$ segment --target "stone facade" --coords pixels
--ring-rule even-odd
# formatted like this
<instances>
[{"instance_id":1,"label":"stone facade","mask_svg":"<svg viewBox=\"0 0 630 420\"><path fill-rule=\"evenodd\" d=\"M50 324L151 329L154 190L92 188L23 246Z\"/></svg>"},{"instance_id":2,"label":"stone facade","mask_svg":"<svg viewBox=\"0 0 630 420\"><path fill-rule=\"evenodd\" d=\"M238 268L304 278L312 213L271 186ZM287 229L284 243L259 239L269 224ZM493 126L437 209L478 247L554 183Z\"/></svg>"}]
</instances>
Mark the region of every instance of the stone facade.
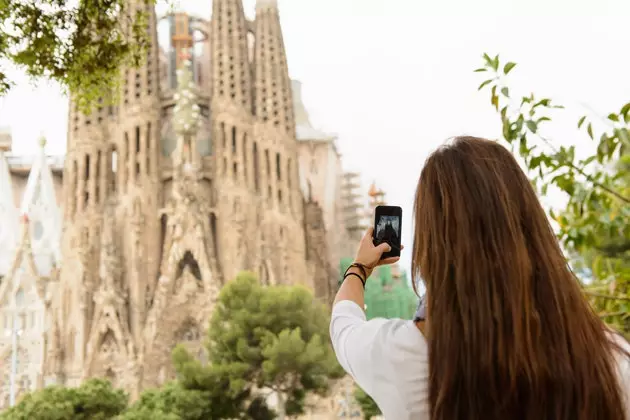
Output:
<instances>
[{"instance_id":1,"label":"stone facade","mask_svg":"<svg viewBox=\"0 0 630 420\"><path fill-rule=\"evenodd\" d=\"M47 332L49 328L55 285L58 279L60 258L61 213L57 204L51 170L42 147L32 163L27 180L24 185L23 198L19 209L14 205L12 178L9 174L9 164L4 152L0 150L0 198L0 293L0 325L3 329L0 338L0 407L11 404L11 396L17 399L21 395L43 385L43 372L46 362ZM19 170L15 179L20 180Z\"/></svg>"},{"instance_id":2,"label":"stone facade","mask_svg":"<svg viewBox=\"0 0 630 420\"><path fill-rule=\"evenodd\" d=\"M340 246L354 240L346 227L348 205L344 203L342 163L331 136L323 140L312 127L295 83L290 80L276 1L258 1L255 21L246 20L240 0L214 0L212 20L202 21L178 12L168 17L172 45L166 51L157 44L158 20L152 8L146 8L152 40L141 68L123 69L119 103L100 106L86 116L71 99L69 112L67 153L63 160L46 157L43 148L33 163L0 154L0 211L0 245L0 309L4 328L20 333L19 341L0 336L1 374L8 381L12 341L18 341L19 379L19 390L57 383L73 386L92 376L106 377L135 397L145 388L159 385L173 377L169 353L181 341L201 355L204 331L220 288L242 270L256 271L264 284L303 284L313 289L317 297L329 303L336 290ZM12 322L28 312L34 318L14 328ZM9 396L6 384L0 391L0 408ZM23 195L22 209L12 208L13 202ZM200 55L192 48L195 40L203 43ZM129 10L146 6L142 1ZM40 238L43 225L46 240Z\"/></svg>"}]
</instances>

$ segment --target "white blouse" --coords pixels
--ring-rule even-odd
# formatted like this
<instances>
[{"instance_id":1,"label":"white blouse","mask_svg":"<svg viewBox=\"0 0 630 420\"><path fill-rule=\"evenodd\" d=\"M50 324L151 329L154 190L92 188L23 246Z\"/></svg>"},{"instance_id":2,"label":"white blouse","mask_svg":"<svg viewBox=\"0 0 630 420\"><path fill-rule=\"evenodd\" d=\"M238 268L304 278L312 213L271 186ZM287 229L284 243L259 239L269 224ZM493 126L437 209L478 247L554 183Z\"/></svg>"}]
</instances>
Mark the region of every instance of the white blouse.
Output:
<instances>
[{"instance_id":1,"label":"white blouse","mask_svg":"<svg viewBox=\"0 0 630 420\"><path fill-rule=\"evenodd\" d=\"M364 311L353 301L345 300L337 303L333 309L330 327L330 334L336 355L341 365L362 389L376 401L386 420L429 420L428 384L429 373L428 360L428 346L424 337L411 320L377 318L367 321ZM620 356L618 360L620 373L627 403L626 418L630 420L630 359ZM623 340L623 346L630 352L630 345Z\"/></svg>"}]
</instances>

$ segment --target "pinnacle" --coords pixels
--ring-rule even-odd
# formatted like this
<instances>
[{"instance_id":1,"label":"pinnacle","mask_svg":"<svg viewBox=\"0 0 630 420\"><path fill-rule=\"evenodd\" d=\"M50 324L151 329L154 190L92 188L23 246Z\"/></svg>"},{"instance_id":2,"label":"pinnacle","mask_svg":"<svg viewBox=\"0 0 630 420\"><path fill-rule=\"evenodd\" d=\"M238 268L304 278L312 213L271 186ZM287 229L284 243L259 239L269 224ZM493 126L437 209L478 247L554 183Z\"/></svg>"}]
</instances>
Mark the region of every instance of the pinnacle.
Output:
<instances>
[{"instance_id":1,"label":"pinnacle","mask_svg":"<svg viewBox=\"0 0 630 420\"><path fill-rule=\"evenodd\" d=\"M47 141L44 135L42 135L39 140L39 144L41 148L45 148Z\"/></svg>"},{"instance_id":2,"label":"pinnacle","mask_svg":"<svg viewBox=\"0 0 630 420\"><path fill-rule=\"evenodd\" d=\"M278 6L277 0L256 0L256 9L263 8L277 8Z\"/></svg>"}]
</instances>

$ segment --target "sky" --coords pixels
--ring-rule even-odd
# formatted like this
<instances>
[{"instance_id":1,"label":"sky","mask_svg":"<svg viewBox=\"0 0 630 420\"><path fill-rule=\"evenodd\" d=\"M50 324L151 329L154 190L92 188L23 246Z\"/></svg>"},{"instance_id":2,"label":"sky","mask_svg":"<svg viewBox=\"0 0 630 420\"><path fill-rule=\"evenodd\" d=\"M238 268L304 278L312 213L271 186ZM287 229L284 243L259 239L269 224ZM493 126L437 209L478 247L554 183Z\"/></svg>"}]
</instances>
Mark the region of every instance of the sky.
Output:
<instances>
[{"instance_id":1,"label":"sky","mask_svg":"<svg viewBox=\"0 0 630 420\"><path fill-rule=\"evenodd\" d=\"M386 191L389 204L403 206L403 244L411 245L411 207L420 170L428 154L451 136L466 134L495 138L500 134L497 115L490 106L487 92L476 92L484 76L472 71L482 65L482 53L499 54L505 60L518 62L509 79L512 95L533 93L552 98L568 108L556 116L547 134L556 144L575 145L582 156L592 150L593 145L586 135L577 131L576 122L580 115L604 116L619 109L630 97L630 65L628 20L630 16L630 1L621 0L279 0L279 4L291 77L303 82L303 99L315 127L336 134L345 169L361 172L366 189L373 182ZM0 127L9 126L13 134L15 153L32 154L41 133L47 136L49 153L63 153L65 149L67 118L67 101L57 86L47 82L31 83L17 70L9 73L18 84L5 98L0 98ZM203 17L210 17L211 1L179 0L179 7ZM543 200L550 206L561 206L564 198L553 192ZM254 16L254 0L243 0L248 17ZM402 267L409 268L409 255L402 255ZM166 10L161 4L158 12Z\"/></svg>"}]
</instances>

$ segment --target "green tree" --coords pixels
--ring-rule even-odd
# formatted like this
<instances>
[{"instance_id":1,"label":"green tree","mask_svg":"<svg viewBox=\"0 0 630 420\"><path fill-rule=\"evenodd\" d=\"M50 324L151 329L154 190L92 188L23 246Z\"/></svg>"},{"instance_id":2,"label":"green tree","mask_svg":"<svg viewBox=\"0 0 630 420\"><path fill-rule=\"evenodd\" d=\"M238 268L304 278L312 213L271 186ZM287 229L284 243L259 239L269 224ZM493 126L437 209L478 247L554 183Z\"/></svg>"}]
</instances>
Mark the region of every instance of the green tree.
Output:
<instances>
[{"instance_id":1,"label":"green tree","mask_svg":"<svg viewBox=\"0 0 630 420\"><path fill-rule=\"evenodd\" d=\"M250 404L250 414L252 404L256 406L258 413L265 410L264 398L271 390L279 397L279 417L303 413L306 398L309 393L324 395L328 390L330 379L341 377L343 372L337 362L328 339L329 316L326 307L316 301L310 291L300 286L278 286L262 287L252 272L239 275L222 289L208 331L207 347L211 368L204 368L181 347L174 356L181 383L187 388L204 385L208 369L214 370L215 374L228 381L224 387L240 403L245 399L256 397Z\"/></svg>"},{"instance_id":2,"label":"green tree","mask_svg":"<svg viewBox=\"0 0 630 420\"><path fill-rule=\"evenodd\" d=\"M93 379L87 381L77 388L67 388L56 386L48 387L26 395L17 405L0 413L0 420L102 420L111 419L125 410L128 403L128 397L124 391L113 388L109 381L98 379Z\"/></svg>"},{"instance_id":3,"label":"green tree","mask_svg":"<svg viewBox=\"0 0 630 420\"><path fill-rule=\"evenodd\" d=\"M119 81L120 69L123 65L138 66L145 57L148 43L147 18L149 8L154 6L155 0L139 0L135 3L140 5L142 11L138 12L135 5L127 0L87 1L44 0L33 2L18 0L0 0L0 62L11 62L34 78L46 78L56 81L77 99L79 105L86 109L98 98L111 98L111 92L115 92ZM12 84L7 75L0 66L0 97L7 92Z\"/></svg>"},{"instance_id":4,"label":"green tree","mask_svg":"<svg viewBox=\"0 0 630 420\"><path fill-rule=\"evenodd\" d=\"M550 217L559 223L558 236L573 259L573 266L590 277L585 292L595 308L605 321L626 334L630 334L630 176L630 158L628 154L630 143L630 102L621 106L619 111L610 113L606 118L580 117L576 126L595 142L594 152L590 156L578 157L574 146L561 145L544 134L555 113L565 109L546 98L532 94L523 96L513 95L507 82L508 75L517 65L512 62L501 63L498 56L492 57L485 53L483 66L475 71L491 75L478 88L489 91L491 103L500 116L503 138L521 158L533 177L533 183L544 196L550 187L565 192L569 199L566 208L559 214L551 212Z\"/></svg>"},{"instance_id":5,"label":"green tree","mask_svg":"<svg viewBox=\"0 0 630 420\"><path fill-rule=\"evenodd\" d=\"M365 420L369 420L376 416L382 415L382 413L375 401L366 393L360 387L356 386L354 393L354 397L357 402L361 408L363 415Z\"/></svg>"},{"instance_id":6,"label":"green tree","mask_svg":"<svg viewBox=\"0 0 630 420\"><path fill-rule=\"evenodd\" d=\"M124 420L139 420L148 418L166 420L240 419L270 420L275 417L266 414L265 407L260 405L256 399L252 400L250 393L243 382L232 380L245 373L243 366L215 366L211 364L203 364L198 360L190 355L183 346L177 346L173 353L172 357L178 380L170 383L158 389L145 390L137 402L132 405L119 419ZM261 409L254 415L249 415L248 411L253 405Z\"/></svg>"},{"instance_id":7,"label":"green tree","mask_svg":"<svg viewBox=\"0 0 630 420\"><path fill-rule=\"evenodd\" d=\"M192 389L186 389L176 382L171 382L158 389L151 389L144 392L138 401L119 417L120 420L142 420L146 419L163 420L194 420L214 418L211 403L212 397L209 391L204 391Z\"/></svg>"}]
</instances>

